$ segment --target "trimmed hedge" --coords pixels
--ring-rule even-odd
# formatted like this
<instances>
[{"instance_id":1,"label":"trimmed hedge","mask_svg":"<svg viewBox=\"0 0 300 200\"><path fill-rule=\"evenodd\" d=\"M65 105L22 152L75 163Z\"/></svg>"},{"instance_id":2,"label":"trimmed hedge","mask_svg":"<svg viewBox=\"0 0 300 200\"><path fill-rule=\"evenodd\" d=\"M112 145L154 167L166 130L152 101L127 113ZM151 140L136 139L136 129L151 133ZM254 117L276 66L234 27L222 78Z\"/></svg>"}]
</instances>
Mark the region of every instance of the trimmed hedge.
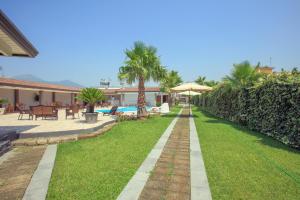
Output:
<instances>
[{"instance_id":1,"label":"trimmed hedge","mask_svg":"<svg viewBox=\"0 0 300 200\"><path fill-rule=\"evenodd\" d=\"M298 81L288 82L280 81L276 79L272 79L258 86L249 88L243 88L233 89L222 86L209 93L202 94L196 101L197 104L207 111L219 117L238 123L251 129L271 136L284 143L296 148L300 148L300 84Z\"/></svg>"}]
</instances>

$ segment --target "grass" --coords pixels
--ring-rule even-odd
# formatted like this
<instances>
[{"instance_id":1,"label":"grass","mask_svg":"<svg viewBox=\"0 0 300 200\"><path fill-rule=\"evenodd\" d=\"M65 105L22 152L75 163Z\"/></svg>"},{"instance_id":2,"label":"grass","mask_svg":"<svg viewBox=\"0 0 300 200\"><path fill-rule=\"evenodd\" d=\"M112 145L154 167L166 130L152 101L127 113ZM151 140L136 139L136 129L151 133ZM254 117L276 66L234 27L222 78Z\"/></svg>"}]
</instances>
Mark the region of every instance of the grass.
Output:
<instances>
[{"instance_id":1,"label":"grass","mask_svg":"<svg viewBox=\"0 0 300 200\"><path fill-rule=\"evenodd\" d=\"M116 199L120 193L146 157L179 110L179 108L172 108L173 114L162 117L157 116L143 121L125 121L118 124L105 134L99 137L75 142L60 144L58 150L54 168L51 179L47 196L47 199L90 199L103 199L107 200L112 199Z\"/></svg>"},{"instance_id":2,"label":"grass","mask_svg":"<svg viewBox=\"0 0 300 200\"><path fill-rule=\"evenodd\" d=\"M270 199L299 199L300 195L300 152L294 149L290 148L275 140L262 134L250 131L233 123L217 118L196 108L193 108L195 117L195 121L200 141L206 169L213 198L214 199L262 199L266 200Z\"/></svg>"}]
</instances>

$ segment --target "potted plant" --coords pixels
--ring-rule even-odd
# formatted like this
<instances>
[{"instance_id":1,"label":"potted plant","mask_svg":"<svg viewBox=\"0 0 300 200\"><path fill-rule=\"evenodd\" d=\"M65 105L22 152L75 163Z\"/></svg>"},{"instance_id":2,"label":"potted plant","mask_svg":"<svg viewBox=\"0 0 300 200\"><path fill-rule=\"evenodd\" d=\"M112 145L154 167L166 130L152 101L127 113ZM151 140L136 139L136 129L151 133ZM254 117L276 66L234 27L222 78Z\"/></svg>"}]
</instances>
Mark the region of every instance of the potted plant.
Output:
<instances>
[{"instance_id":1,"label":"potted plant","mask_svg":"<svg viewBox=\"0 0 300 200\"><path fill-rule=\"evenodd\" d=\"M105 99L104 95L102 91L96 88L83 88L80 93L77 97L77 99L78 99L86 103L87 103L87 107L85 115L86 121L86 122L90 123L94 123L97 122L98 114L97 112L94 112L94 108L96 103Z\"/></svg>"},{"instance_id":2,"label":"potted plant","mask_svg":"<svg viewBox=\"0 0 300 200\"><path fill-rule=\"evenodd\" d=\"M8 102L8 100L6 99L1 99L0 97L0 112L1 116L3 113L4 115L5 109L3 106L3 104L7 104Z\"/></svg>"}]
</instances>

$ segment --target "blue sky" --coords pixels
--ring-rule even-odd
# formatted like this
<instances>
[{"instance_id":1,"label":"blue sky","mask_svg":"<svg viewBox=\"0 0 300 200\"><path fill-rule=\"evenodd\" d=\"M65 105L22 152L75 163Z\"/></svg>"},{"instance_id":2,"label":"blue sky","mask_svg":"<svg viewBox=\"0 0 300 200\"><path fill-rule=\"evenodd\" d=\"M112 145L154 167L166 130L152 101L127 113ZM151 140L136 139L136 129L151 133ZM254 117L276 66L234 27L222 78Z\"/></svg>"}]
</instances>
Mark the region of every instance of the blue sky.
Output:
<instances>
[{"instance_id":1,"label":"blue sky","mask_svg":"<svg viewBox=\"0 0 300 200\"><path fill-rule=\"evenodd\" d=\"M53 0L49 1L31 0L24 1L14 0L2 0L0 4L1 8L34 45L40 53L36 58L0 58L0 65L4 67L6 76L12 76L20 74L32 74L51 81L69 79L87 86L97 85L101 78L111 78L114 85L118 84L117 73L125 58L124 49L132 47L134 41L140 40L157 47L162 63L170 69L179 71L185 81L193 81L199 75L205 76L209 79L219 80L231 71L232 64L247 60L255 64L259 61L263 64L269 64L270 57L272 57L272 66L278 71L282 68L289 69L300 66L300 0L244 0L194 1L166 0L162 1L130 0L123 1L75 0Z\"/></svg>"}]
</instances>

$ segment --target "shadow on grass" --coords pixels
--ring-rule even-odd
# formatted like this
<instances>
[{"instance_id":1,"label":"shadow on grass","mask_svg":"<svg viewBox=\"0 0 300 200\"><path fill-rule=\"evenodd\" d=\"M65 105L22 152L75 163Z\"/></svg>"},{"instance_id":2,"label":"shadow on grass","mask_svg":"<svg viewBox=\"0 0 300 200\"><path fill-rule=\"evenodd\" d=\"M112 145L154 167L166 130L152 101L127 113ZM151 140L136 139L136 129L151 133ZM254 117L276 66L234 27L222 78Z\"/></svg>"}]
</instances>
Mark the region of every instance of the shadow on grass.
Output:
<instances>
[{"instance_id":1,"label":"shadow on grass","mask_svg":"<svg viewBox=\"0 0 300 200\"><path fill-rule=\"evenodd\" d=\"M289 146L277 140L272 137L259 132L253 131L249 129L246 127L240 125L233 122L227 121L229 120L222 119L211 114L206 111L205 111L198 107L197 110L198 111L202 113L205 116L211 119L207 120L205 120L205 122L213 124L224 124L229 125L233 128L249 135L254 136L257 138L256 142L268 146L275 148L281 149L287 151L300 154L300 150Z\"/></svg>"}]
</instances>

